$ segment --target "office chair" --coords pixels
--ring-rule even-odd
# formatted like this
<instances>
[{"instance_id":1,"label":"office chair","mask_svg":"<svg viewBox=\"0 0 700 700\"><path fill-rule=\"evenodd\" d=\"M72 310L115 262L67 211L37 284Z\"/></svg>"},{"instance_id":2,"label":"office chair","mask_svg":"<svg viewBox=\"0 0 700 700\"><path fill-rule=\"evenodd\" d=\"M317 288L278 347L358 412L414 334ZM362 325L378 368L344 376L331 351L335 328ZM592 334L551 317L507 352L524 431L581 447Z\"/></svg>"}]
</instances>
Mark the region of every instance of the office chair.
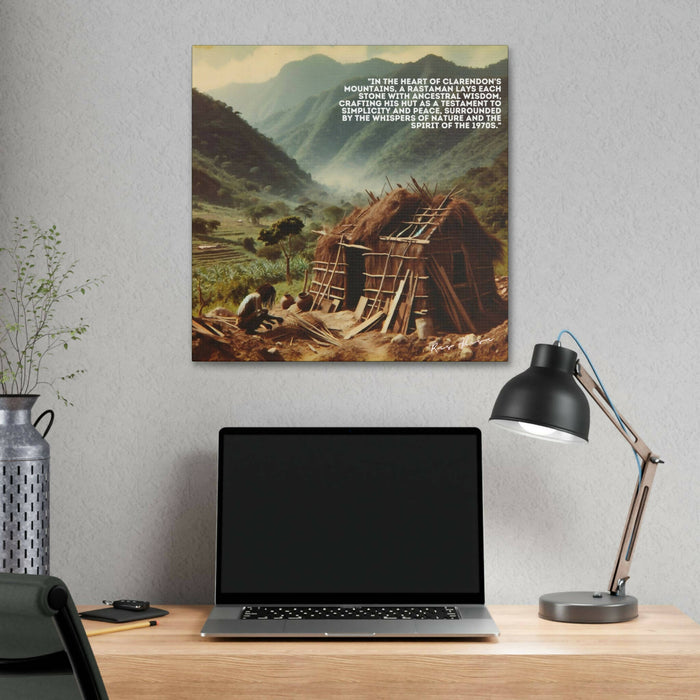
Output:
<instances>
[{"instance_id":1,"label":"office chair","mask_svg":"<svg viewBox=\"0 0 700 700\"><path fill-rule=\"evenodd\" d=\"M42 698L57 700L109 700L81 621L67 587L61 579L50 576L0 573L0 697L15 700L35 700Z\"/></svg>"}]
</instances>

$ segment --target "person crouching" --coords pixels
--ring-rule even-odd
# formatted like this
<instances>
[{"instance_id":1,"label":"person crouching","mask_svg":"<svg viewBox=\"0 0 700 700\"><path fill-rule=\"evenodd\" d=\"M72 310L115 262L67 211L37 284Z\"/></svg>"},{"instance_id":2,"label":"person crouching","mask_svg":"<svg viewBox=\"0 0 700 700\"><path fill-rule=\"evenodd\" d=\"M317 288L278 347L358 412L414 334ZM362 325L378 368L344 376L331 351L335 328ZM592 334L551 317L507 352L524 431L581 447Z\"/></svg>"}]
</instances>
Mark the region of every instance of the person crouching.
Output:
<instances>
[{"instance_id":1,"label":"person crouching","mask_svg":"<svg viewBox=\"0 0 700 700\"><path fill-rule=\"evenodd\" d=\"M273 286L269 284L264 284L254 292L246 296L239 306L237 311L238 321L238 327L245 330L247 334L256 334L257 330L261 325L268 330L272 328L272 322L275 321L279 324L283 323L283 318L271 315L268 310L273 306L276 296L276 292Z\"/></svg>"}]
</instances>

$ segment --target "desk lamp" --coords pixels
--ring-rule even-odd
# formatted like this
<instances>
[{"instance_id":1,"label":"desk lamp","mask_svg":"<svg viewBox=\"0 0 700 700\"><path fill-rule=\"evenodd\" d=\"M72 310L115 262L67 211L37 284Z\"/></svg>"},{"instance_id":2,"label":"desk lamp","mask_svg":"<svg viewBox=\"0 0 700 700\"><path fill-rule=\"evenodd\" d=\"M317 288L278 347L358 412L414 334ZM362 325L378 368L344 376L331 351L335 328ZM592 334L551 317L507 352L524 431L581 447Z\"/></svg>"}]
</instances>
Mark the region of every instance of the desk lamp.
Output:
<instances>
[{"instance_id":1,"label":"desk lamp","mask_svg":"<svg viewBox=\"0 0 700 700\"><path fill-rule=\"evenodd\" d=\"M496 424L509 430L545 440L568 443L583 443L588 441L590 409L580 384L632 447L639 469L639 479L636 485L619 550L607 592L578 591L547 594L539 598L539 617L553 621L585 623L609 623L626 621L637 617L637 599L625 593L632 556L645 506L658 464L663 463L646 445L614 407L583 347L569 331L563 331L553 345L539 344L535 346L530 367L506 383L498 395L490 420ZM581 366L576 352L561 346L560 339L566 333L572 337L590 365L597 382Z\"/></svg>"}]
</instances>

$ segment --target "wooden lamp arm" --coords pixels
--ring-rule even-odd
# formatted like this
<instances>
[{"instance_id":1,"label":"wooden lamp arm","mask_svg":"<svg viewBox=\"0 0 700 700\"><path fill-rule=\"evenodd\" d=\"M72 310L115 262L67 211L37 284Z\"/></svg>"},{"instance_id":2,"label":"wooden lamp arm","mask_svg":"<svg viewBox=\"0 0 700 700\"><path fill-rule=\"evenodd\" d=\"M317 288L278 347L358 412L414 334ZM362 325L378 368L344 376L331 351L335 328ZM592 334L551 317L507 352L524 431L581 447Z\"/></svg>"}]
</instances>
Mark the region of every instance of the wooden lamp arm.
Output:
<instances>
[{"instance_id":1,"label":"wooden lamp arm","mask_svg":"<svg viewBox=\"0 0 700 700\"><path fill-rule=\"evenodd\" d=\"M575 375L578 381L632 447L642 460L641 475L633 496L609 586L609 593L616 595L625 595L625 584L629 577L629 571L634 550L648 496L655 474L657 465L663 462L658 456L654 455L624 418L619 414L615 415L602 389L579 363ZM624 427L618 422L617 415L624 425Z\"/></svg>"}]
</instances>

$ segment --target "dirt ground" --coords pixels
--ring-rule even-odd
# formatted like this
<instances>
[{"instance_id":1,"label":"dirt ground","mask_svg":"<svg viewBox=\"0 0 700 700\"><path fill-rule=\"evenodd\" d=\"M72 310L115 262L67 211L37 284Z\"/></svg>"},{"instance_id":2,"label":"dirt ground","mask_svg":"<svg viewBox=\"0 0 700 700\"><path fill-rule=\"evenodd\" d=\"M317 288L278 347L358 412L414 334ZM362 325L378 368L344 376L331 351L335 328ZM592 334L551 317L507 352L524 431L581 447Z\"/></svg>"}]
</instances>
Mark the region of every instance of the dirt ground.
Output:
<instances>
[{"instance_id":1,"label":"dirt ground","mask_svg":"<svg viewBox=\"0 0 700 700\"><path fill-rule=\"evenodd\" d=\"M300 324L294 311L275 307L271 313L284 319L283 323L268 330L263 329L256 335L249 335L235 326L235 318L211 318L197 319L193 322L192 343L192 357L194 361L219 361L223 362L248 361L385 361L430 362L442 361L483 362L506 361L508 357L508 320L480 335L470 334L444 333L420 339L415 331L405 336L394 333L381 334L381 324L373 330L363 332L346 341L342 337L358 323L351 310L325 314L321 311L305 312L299 314L304 320L331 332L337 345L316 337ZM508 277L501 277L496 280L499 293L506 301L508 293ZM195 322L200 328L194 330Z\"/></svg>"}]
</instances>

